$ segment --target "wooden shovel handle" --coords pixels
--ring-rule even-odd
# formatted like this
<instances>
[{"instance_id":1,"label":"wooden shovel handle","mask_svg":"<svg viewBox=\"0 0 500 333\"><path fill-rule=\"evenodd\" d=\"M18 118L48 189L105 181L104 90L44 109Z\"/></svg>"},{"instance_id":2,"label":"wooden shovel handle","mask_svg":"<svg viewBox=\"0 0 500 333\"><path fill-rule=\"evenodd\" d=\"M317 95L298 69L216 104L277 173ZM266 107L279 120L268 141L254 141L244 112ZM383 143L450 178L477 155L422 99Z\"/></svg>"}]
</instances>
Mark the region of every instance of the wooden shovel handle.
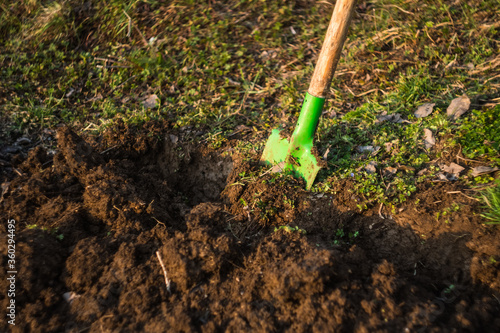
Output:
<instances>
[{"instance_id":1,"label":"wooden shovel handle","mask_svg":"<svg viewBox=\"0 0 500 333\"><path fill-rule=\"evenodd\" d=\"M339 59L342 51L343 45L347 35L348 28L356 0L337 0L329 25L326 35L315 69L308 91L312 95L317 97L324 98L328 90Z\"/></svg>"}]
</instances>

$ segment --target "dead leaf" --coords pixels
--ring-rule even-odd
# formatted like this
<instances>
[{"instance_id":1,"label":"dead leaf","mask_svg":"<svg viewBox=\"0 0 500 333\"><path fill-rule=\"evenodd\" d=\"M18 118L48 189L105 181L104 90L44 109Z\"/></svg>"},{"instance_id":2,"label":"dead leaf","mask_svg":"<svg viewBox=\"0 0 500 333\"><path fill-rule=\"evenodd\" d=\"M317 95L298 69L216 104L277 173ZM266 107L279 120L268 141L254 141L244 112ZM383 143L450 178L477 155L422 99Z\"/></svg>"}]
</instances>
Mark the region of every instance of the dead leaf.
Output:
<instances>
[{"instance_id":1,"label":"dead leaf","mask_svg":"<svg viewBox=\"0 0 500 333\"><path fill-rule=\"evenodd\" d=\"M376 116L376 119L375 124L381 123L390 119L392 119L392 115L387 115L387 111L383 111L380 116Z\"/></svg>"},{"instance_id":2,"label":"dead leaf","mask_svg":"<svg viewBox=\"0 0 500 333\"><path fill-rule=\"evenodd\" d=\"M249 127L245 125L239 125L237 126L236 126L235 130L239 132L245 132L252 131L252 128Z\"/></svg>"},{"instance_id":3,"label":"dead leaf","mask_svg":"<svg viewBox=\"0 0 500 333\"><path fill-rule=\"evenodd\" d=\"M447 109L447 115L454 120L455 120L469 110L470 104L471 103L469 98L464 94L461 97L453 99Z\"/></svg>"},{"instance_id":4,"label":"dead leaf","mask_svg":"<svg viewBox=\"0 0 500 333\"><path fill-rule=\"evenodd\" d=\"M440 173L436 176L438 176L438 180L443 181L448 181L448 178L442 173Z\"/></svg>"},{"instance_id":5,"label":"dead leaf","mask_svg":"<svg viewBox=\"0 0 500 333\"><path fill-rule=\"evenodd\" d=\"M417 173L418 176L421 176L429 170L427 168L423 168L425 169L422 169L419 171Z\"/></svg>"},{"instance_id":6,"label":"dead leaf","mask_svg":"<svg viewBox=\"0 0 500 333\"><path fill-rule=\"evenodd\" d=\"M500 169L496 167L494 168L486 166L480 166L472 168L472 173L470 174L474 177L476 177L482 174L485 174L494 172L500 170Z\"/></svg>"},{"instance_id":7,"label":"dead leaf","mask_svg":"<svg viewBox=\"0 0 500 333\"><path fill-rule=\"evenodd\" d=\"M407 172L414 172L415 170L415 168L410 166L402 165L400 165L398 164L399 169L403 170Z\"/></svg>"},{"instance_id":8,"label":"dead leaf","mask_svg":"<svg viewBox=\"0 0 500 333\"><path fill-rule=\"evenodd\" d=\"M446 172L450 174L454 174L458 176L464 169L463 167L455 163L452 163L448 166L444 165L440 168L445 172Z\"/></svg>"},{"instance_id":9,"label":"dead leaf","mask_svg":"<svg viewBox=\"0 0 500 333\"><path fill-rule=\"evenodd\" d=\"M374 151L370 154L373 156L377 155L381 148L380 146L376 146L374 149Z\"/></svg>"},{"instance_id":10,"label":"dead leaf","mask_svg":"<svg viewBox=\"0 0 500 333\"><path fill-rule=\"evenodd\" d=\"M400 114L398 113L396 113L389 116L393 116L388 120L391 121L393 123L401 123L403 121Z\"/></svg>"},{"instance_id":11,"label":"dead leaf","mask_svg":"<svg viewBox=\"0 0 500 333\"><path fill-rule=\"evenodd\" d=\"M434 146L436 141L431 130L426 128L424 130L424 144L426 149L428 150Z\"/></svg>"},{"instance_id":12,"label":"dead leaf","mask_svg":"<svg viewBox=\"0 0 500 333\"><path fill-rule=\"evenodd\" d=\"M386 167L384 170L384 176L386 176L386 177L395 175L398 169L394 167Z\"/></svg>"},{"instance_id":13,"label":"dead leaf","mask_svg":"<svg viewBox=\"0 0 500 333\"><path fill-rule=\"evenodd\" d=\"M377 116L376 119L375 124L378 124L387 121L389 121L393 123L411 123L407 120L402 119L401 114L397 113L391 114L389 116L385 110L381 115Z\"/></svg>"},{"instance_id":14,"label":"dead leaf","mask_svg":"<svg viewBox=\"0 0 500 333\"><path fill-rule=\"evenodd\" d=\"M443 170L446 174L445 176L448 181L453 181L458 180L459 175L464 169L463 167L455 163L450 163L450 165L443 165L445 164L440 165L441 170ZM442 178L441 176L438 177Z\"/></svg>"},{"instance_id":15,"label":"dead leaf","mask_svg":"<svg viewBox=\"0 0 500 333\"><path fill-rule=\"evenodd\" d=\"M429 116L433 111L433 107L435 106L435 103L426 103L418 107L414 114L416 118L421 118Z\"/></svg>"},{"instance_id":16,"label":"dead leaf","mask_svg":"<svg viewBox=\"0 0 500 333\"><path fill-rule=\"evenodd\" d=\"M145 108L152 108L156 107L159 103L160 101L157 95L156 94L152 94L148 96L142 103Z\"/></svg>"},{"instance_id":17,"label":"dead leaf","mask_svg":"<svg viewBox=\"0 0 500 333\"><path fill-rule=\"evenodd\" d=\"M368 174L372 174L376 172L377 161L371 161L365 166L365 170Z\"/></svg>"}]
</instances>

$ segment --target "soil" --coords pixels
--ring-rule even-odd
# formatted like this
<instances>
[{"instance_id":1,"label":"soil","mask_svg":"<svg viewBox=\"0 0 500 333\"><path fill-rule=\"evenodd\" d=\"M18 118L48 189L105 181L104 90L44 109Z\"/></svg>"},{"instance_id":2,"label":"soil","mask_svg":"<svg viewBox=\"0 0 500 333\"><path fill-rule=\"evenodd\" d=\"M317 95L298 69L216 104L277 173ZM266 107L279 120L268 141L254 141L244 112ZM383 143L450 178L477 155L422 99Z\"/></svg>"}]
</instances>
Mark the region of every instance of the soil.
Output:
<instances>
[{"instance_id":1,"label":"soil","mask_svg":"<svg viewBox=\"0 0 500 333\"><path fill-rule=\"evenodd\" d=\"M168 124L150 124L140 129L122 125L100 137L81 137L67 127L58 129L56 155L41 146L32 149L26 159L19 155L10 162L17 173L3 173L3 192L0 200L2 276L0 290L10 289L4 274L7 264L7 219L16 220L16 326L8 325L3 314L0 331L25 332L275 332L375 332L459 332L463 331L500 332L500 228L482 225L478 202L462 194L455 183L429 183L422 186L414 197L394 212L376 207L362 214L355 208L360 199L349 191L349 183L336 184L336 195L303 191L303 182L280 175L251 176L261 168L252 159L247 160L238 155L231 142L217 150L185 142L182 134L169 129ZM0 292L0 307L5 310L10 299Z\"/></svg>"}]
</instances>

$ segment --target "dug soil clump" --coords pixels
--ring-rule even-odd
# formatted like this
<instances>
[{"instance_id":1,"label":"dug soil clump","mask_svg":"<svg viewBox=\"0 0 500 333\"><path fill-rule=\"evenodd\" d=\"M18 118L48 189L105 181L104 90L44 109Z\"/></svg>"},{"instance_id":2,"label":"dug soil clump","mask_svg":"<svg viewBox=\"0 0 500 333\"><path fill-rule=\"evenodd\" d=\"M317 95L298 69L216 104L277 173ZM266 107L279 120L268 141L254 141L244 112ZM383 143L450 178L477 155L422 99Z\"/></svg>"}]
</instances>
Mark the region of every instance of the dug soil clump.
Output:
<instances>
[{"instance_id":1,"label":"dug soil clump","mask_svg":"<svg viewBox=\"0 0 500 333\"><path fill-rule=\"evenodd\" d=\"M26 332L137 331L153 332L278 331L298 332L341 331L440 331L445 330L494 332L500 330L500 240L499 228L484 227L467 198L460 198L463 210L448 223L436 221L435 213L458 199L450 197L454 185L440 185L421 189L417 195L421 203L418 207L408 203L393 219L352 211L347 188L337 195L305 192L301 182L288 177L267 173L254 162L242 159L231 144L217 150L184 142L181 134L155 124L142 128L130 128L124 125L97 138L83 138L68 128L58 129L57 152L53 158L41 147L31 151L28 158L16 166L21 174L9 180L0 203L1 220L16 219L16 327L0 322L0 331ZM0 244L2 267L7 267L7 241ZM0 297L0 306L5 309L9 301L4 292ZM8 290L7 279L1 278L0 289ZM0 228L3 235L7 233L6 222Z\"/></svg>"}]
</instances>

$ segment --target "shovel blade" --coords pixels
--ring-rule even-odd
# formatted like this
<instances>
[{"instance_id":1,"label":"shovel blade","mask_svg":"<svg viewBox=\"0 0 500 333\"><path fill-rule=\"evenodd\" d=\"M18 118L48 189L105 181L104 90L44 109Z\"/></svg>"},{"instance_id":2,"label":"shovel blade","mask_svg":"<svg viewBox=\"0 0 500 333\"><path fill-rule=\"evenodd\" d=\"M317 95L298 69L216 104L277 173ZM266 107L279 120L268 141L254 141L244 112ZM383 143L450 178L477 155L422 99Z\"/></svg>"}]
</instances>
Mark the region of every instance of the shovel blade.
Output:
<instances>
[{"instance_id":1,"label":"shovel blade","mask_svg":"<svg viewBox=\"0 0 500 333\"><path fill-rule=\"evenodd\" d=\"M261 157L261 163L268 165L281 165L284 169L284 164L287 156L290 144L288 139L282 137L279 129L274 129L271 134L266 143L263 153Z\"/></svg>"},{"instance_id":2,"label":"shovel blade","mask_svg":"<svg viewBox=\"0 0 500 333\"><path fill-rule=\"evenodd\" d=\"M304 179L306 183L306 189L309 190L313 184L317 174L321 168L321 166L318 162L316 156L311 152L312 146L312 142L303 142L299 143L295 142L290 143L288 139L282 137L279 130L275 129L272 133L267 142L261 158L261 162L267 165L278 165L283 171L292 173L296 177L300 177Z\"/></svg>"}]
</instances>

